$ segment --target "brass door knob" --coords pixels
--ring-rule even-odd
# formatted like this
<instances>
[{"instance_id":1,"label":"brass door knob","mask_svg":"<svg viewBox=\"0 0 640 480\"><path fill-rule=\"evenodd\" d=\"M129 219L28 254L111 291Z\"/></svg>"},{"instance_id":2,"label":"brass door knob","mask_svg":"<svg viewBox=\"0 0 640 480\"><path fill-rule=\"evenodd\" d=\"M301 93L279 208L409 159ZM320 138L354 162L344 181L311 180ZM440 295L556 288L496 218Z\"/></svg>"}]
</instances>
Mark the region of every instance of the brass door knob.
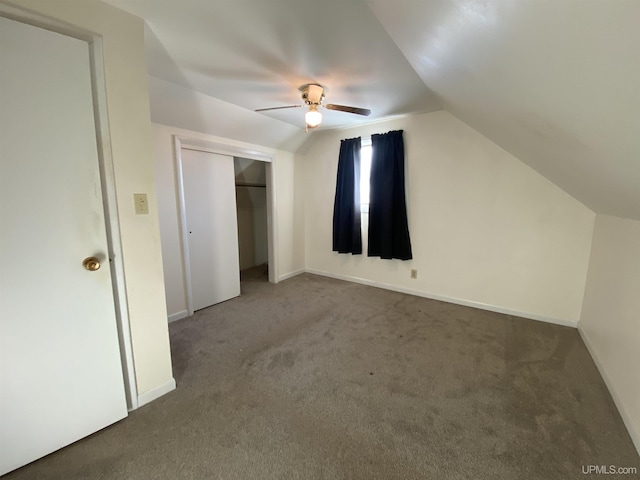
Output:
<instances>
[{"instance_id":1,"label":"brass door knob","mask_svg":"<svg viewBox=\"0 0 640 480\"><path fill-rule=\"evenodd\" d=\"M100 267L100 261L95 257L88 257L83 260L82 265L86 270L91 271L95 271L99 269Z\"/></svg>"}]
</instances>

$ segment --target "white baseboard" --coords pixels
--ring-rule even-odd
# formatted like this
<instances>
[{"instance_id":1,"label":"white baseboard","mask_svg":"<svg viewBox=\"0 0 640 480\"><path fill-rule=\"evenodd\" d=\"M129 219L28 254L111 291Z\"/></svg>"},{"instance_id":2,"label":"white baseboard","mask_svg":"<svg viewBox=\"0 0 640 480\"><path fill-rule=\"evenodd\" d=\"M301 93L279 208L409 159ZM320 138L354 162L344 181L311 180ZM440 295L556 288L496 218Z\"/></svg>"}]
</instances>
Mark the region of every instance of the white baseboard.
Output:
<instances>
[{"instance_id":1,"label":"white baseboard","mask_svg":"<svg viewBox=\"0 0 640 480\"><path fill-rule=\"evenodd\" d=\"M188 312L187 310L183 310L175 313L168 316L168 323L169 323L188 317Z\"/></svg>"},{"instance_id":2,"label":"white baseboard","mask_svg":"<svg viewBox=\"0 0 640 480\"><path fill-rule=\"evenodd\" d=\"M301 274L306 272L305 271L304 269L301 269L285 274L279 276L278 281L283 281Z\"/></svg>"},{"instance_id":3,"label":"white baseboard","mask_svg":"<svg viewBox=\"0 0 640 480\"><path fill-rule=\"evenodd\" d=\"M159 386L147 391L140 395L138 395L138 407L141 407L172 391L176 388L176 383L174 378L171 378L170 380Z\"/></svg>"},{"instance_id":4,"label":"white baseboard","mask_svg":"<svg viewBox=\"0 0 640 480\"><path fill-rule=\"evenodd\" d=\"M352 276L339 274L313 269L306 269L306 272L319 275L389 290L446 302L509 315L570 327L577 328L577 321L572 321L550 317L540 315L473 301L440 295L422 291Z\"/></svg>"},{"instance_id":5,"label":"white baseboard","mask_svg":"<svg viewBox=\"0 0 640 480\"><path fill-rule=\"evenodd\" d=\"M578 324L578 330L582 339L595 363L610 393L628 431L636 449L640 455L640 432L636 430L635 426L629 413L622 399L616 390L611 380L599 358L595 350L591 341L585 331Z\"/></svg>"}]
</instances>

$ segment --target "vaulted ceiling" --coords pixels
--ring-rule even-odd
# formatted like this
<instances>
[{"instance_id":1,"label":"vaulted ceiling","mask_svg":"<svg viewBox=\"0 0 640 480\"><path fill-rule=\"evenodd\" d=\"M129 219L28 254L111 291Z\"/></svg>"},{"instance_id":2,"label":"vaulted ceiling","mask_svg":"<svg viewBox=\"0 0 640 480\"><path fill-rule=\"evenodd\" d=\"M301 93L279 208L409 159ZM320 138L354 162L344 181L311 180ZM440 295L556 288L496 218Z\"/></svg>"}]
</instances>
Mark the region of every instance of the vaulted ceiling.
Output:
<instances>
[{"instance_id":1,"label":"vaulted ceiling","mask_svg":"<svg viewBox=\"0 0 640 480\"><path fill-rule=\"evenodd\" d=\"M107 0L114 5L146 19L147 64L153 83L151 102L161 108L164 85L172 85L244 111L246 118L266 123L285 133L304 129L303 108L254 113L254 109L300 103L299 85L315 81L327 87L327 102L371 108L371 118L324 110L323 129L336 128L400 115L446 109L597 212L640 220L640 0L215 0Z\"/></svg>"}]
</instances>

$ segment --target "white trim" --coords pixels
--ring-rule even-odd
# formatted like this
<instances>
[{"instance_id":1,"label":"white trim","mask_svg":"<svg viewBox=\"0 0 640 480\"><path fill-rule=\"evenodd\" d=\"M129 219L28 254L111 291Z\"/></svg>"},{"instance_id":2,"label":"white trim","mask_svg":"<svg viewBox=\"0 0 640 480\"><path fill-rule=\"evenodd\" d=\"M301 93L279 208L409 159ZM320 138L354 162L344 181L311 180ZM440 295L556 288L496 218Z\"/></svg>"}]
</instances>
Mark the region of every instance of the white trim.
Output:
<instances>
[{"instance_id":1,"label":"white trim","mask_svg":"<svg viewBox=\"0 0 640 480\"><path fill-rule=\"evenodd\" d=\"M277 245L279 245L277 213L277 197L275 163L276 159L274 157L271 162L265 165L267 205L267 219L268 241L268 248L269 282L276 283L280 282L279 273L279 258Z\"/></svg>"},{"instance_id":2,"label":"white trim","mask_svg":"<svg viewBox=\"0 0 640 480\"><path fill-rule=\"evenodd\" d=\"M172 378L163 384L156 387L139 395L137 399L139 408L176 389L176 383L174 378Z\"/></svg>"},{"instance_id":3,"label":"white trim","mask_svg":"<svg viewBox=\"0 0 640 480\"><path fill-rule=\"evenodd\" d=\"M622 418L634 445L640 455L640 432L636 430L630 414L624 403L622 398L617 392L604 366L597 355L592 343L587 334L578 323L578 330L581 337L609 391L612 398Z\"/></svg>"},{"instance_id":4,"label":"white trim","mask_svg":"<svg viewBox=\"0 0 640 480\"><path fill-rule=\"evenodd\" d=\"M283 281L294 277L299 275L305 273L305 271L304 269L300 269L286 274L284 274L279 277L279 281Z\"/></svg>"},{"instance_id":5,"label":"white trim","mask_svg":"<svg viewBox=\"0 0 640 480\"><path fill-rule=\"evenodd\" d=\"M124 378L128 409L134 411L137 407L137 387L128 306L117 200L115 185L115 174L110 139L110 134L107 111L106 88L104 77L104 69L102 43L102 38L97 37L90 44L91 72L94 94L94 106L98 148L102 181L104 209L107 228L107 237L110 250L109 255L113 281L113 289L115 302Z\"/></svg>"},{"instance_id":6,"label":"white trim","mask_svg":"<svg viewBox=\"0 0 640 480\"><path fill-rule=\"evenodd\" d=\"M422 297L446 302L514 316L575 328L577 327L577 322L525 312L493 305L426 292L412 289L353 276L339 274L313 269L305 269L306 272L319 275L375 287Z\"/></svg>"},{"instance_id":7,"label":"white trim","mask_svg":"<svg viewBox=\"0 0 640 480\"><path fill-rule=\"evenodd\" d=\"M168 323L171 323L187 317L189 316L187 310L183 310L178 312L168 315Z\"/></svg>"},{"instance_id":8,"label":"white trim","mask_svg":"<svg viewBox=\"0 0 640 480\"><path fill-rule=\"evenodd\" d=\"M264 151L236 146L231 144L194 138L181 135L173 135L180 140L183 148L211 153L227 155L234 157L238 157L267 162L273 162L273 154Z\"/></svg>"},{"instance_id":9,"label":"white trim","mask_svg":"<svg viewBox=\"0 0 640 480\"><path fill-rule=\"evenodd\" d=\"M174 153L176 173L176 188L178 197L181 249L183 264L185 295L188 316L192 316L194 312L192 291L190 259L188 243L188 233L186 214L186 210L181 150L182 152L182 144L180 138L174 134Z\"/></svg>"},{"instance_id":10,"label":"white trim","mask_svg":"<svg viewBox=\"0 0 640 480\"><path fill-rule=\"evenodd\" d=\"M90 44L99 36L95 33L64 21L44 16L42 14L24 9L25 7L8 4L4 3L4 0L0 0L0 15L4 17L47 30L84 41Z\"/></svg>"},{"instance_id":11,"label":"white trim","mask_svg":"<svg viewBox=\"0 0 640 480\"><path fill-rule=\"evenodd\" d=\"M138 400L134 358L129 318L119 218L118 214L115 176L110 137L103 54L102 36L70 24L50 18L9 5L0 4L0 14L5 17L87 42L89 51L89 61L94 112L94 117L103 203L115 308L125 393L128 411L138 408Z\"/></svg>"}]
</instances>

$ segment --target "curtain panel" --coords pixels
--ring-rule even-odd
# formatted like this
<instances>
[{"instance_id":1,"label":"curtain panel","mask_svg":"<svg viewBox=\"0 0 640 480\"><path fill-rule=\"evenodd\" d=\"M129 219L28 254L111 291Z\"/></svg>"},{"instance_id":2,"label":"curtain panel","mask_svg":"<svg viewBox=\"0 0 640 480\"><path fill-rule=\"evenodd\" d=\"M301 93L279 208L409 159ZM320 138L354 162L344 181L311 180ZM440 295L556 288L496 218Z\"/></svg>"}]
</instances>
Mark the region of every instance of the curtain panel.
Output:
<instances>
[{"instance_id":1,"label":"curtain panel","mask_svg":"<svg viewBox=\"0 0 640 480\"><path fill-rule=\"evenodd\" d=\"M339 156L336 188L333 217L333 251L340 253L362 254L360 198L360 161L361 137L341 141Z\"/></svg>"},{"instance_id":2,"label":"curtain panel","mask_svg":"<svg viewBox=\"0 0 640 480\"><path fill-rule=\"evenodd\" d=\"M368 256L380 257L384 259L396 259L407 260L412 259L412 253L409 233L405 199L405 164L403 134L402 130L388 132L384 134L372 134L372 156L370 186L369 226L368 235Z\"/></svg>"}]
</instances>

